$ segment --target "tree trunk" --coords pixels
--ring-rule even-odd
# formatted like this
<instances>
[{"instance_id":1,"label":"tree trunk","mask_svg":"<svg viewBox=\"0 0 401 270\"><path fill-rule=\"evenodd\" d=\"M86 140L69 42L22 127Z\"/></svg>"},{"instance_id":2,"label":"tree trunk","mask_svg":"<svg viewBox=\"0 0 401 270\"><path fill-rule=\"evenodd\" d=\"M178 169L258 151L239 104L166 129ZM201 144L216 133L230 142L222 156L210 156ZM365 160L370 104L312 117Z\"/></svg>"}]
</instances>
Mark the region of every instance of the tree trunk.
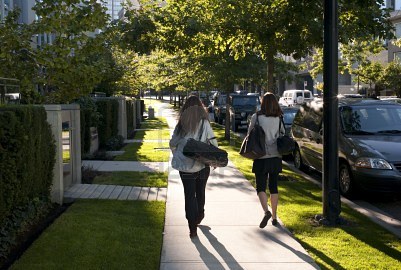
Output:
<instances>
[{"instance_id":1,"label":"tree trunk","mask_svg":"<svg viewBox=\"0 0 401 270\"><path fill-rule=\"evenodd\" d=\"M225 124L225 139L228 141L230 141L230 121L229 102L230 98L229 100L230 91L228 90L226 90L226 107Z\"/></svg>"},{"instance_id":2,"label":"tree trunk","mask_svg":"<svg viewBox=\"0 0 401 270\"><path fill-rule=\"evenodd\" d=\"M267 86L267 91L270 92L271 92L277 95L279 93L276 93L276 89L274 86L275 82L274 81L274 69L275 65L274 60L274 52L271 50L269 50L267 54L267 81L268 79Z\"/></svg>"}]
</instances>

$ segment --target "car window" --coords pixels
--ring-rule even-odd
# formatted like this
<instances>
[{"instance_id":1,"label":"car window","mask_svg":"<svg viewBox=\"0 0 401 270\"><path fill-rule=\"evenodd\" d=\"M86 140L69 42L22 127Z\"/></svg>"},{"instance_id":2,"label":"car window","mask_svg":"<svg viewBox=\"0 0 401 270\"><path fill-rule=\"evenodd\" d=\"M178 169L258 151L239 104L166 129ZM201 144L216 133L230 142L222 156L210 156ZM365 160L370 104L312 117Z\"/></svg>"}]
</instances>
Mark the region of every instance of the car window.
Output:
<instances>
[{"instance_id":1,"label":"car window","mask_svg":"<svg viewBox=\"0 0 401 270\"><path fill-rule=\"evenodd\" d=\"M355 133L364 134L398 130L401 130L401 108L391 106L377 107L355 107L347 106L340 109L341 123L343 129L345 133Z\"/></svg>"},{"instance_id":2,"label":"car window","mask_svg":"<svg viewBox=\"0 0 401 270\"><path fill-rule=\"evenodd\" d=\"M226 96L219 96L218 103L220 105L225 105L226 103Z\"/></svg>"},{"instance_id":3,"label":"car window","mask_svg":"<svg viewBox=\"0 0 401 270\"><path fill-rule=\"evenodd\" d=\"M254 97L250 96L248 97L233 97L232 101L232 105L235 106L255 106L259 104L259 98L255 96Z\"/></svg>"},{"instance_id":4,"label":"car window","mask_svg":"<svg viewBox=\"0 0 401 270\"><path fill-rule=\"evenodd\" d=\"M294 119L294 123L308 129L312 131L317 132L321 129L322 119L322 113L321 108L313 108L308 106L310 105L305 105L300 108L299 111Z\"/></svg>"},{"instance_id":5,"label":"car window","mask_svg":"<svg viewBox=\"0 0 401 270\"><path fill-rule=\"evenodd\" d=\"M283 120L285 124L292 124L293 121L296 115L297 111L293 110L284 110L283 113Z\"/></svg>"}]
</instances>

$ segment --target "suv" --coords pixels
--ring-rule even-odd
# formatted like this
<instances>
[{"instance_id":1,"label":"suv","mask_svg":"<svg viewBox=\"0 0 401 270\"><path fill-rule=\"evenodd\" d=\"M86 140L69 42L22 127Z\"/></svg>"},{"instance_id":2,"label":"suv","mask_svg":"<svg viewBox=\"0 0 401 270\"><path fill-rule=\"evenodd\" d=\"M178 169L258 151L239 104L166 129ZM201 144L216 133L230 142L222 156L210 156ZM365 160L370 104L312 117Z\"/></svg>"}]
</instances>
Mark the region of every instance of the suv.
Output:
<instances>
[{"instance_id":1,"label":"suv","mask_svg":"<svg viewBox=\"0 0 401 270\"><path fill-rule=\"evenodd\" d=\"M349 197L358 188L378 192L401 191L401 105L384 101L369 99L352 99L344 98L339 100L339 180L341 194ZM291 130L297 146L294 152L294 164L298 169L307 168L312 168L322 172L323 154L323 138L322 133L323 101L313 101L302 105L295 117Z\"/></svg>"},{"instance_id":2,"label":"suv","mask_svg":"<svg viewBox=\"0 0 401 270\"><path fill-rule=\"evenodd\" d=\"M232 94L230 97L230 119L233 131L237 131L240 125L247 125L248 116L250 116L260 109L260 100L259 95L244 95Z\"/></svg>"}]
</instances>

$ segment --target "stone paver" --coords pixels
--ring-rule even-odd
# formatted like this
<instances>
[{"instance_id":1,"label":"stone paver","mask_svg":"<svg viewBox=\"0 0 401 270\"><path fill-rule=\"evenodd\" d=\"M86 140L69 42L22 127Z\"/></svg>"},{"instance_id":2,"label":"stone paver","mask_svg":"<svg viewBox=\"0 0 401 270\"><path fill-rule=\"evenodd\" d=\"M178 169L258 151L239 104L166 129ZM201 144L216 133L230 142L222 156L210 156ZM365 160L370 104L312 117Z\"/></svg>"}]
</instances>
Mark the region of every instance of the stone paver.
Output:
<instances>
[{"instance_id":1,"label":"stone paver","mask_svg":"<svg viewBox=\"0 0 401 270\"><path fill-rule=\"evenodd\" d=\"M135 187L129 186L109 185L87 184L75 184L65 191L64 198L68 200L72 200L80 198L93 199L107 199L130 200L137 200L162 201L166 201L167 193L167 188L147 187Z\"/></svg>"}]
</instances>

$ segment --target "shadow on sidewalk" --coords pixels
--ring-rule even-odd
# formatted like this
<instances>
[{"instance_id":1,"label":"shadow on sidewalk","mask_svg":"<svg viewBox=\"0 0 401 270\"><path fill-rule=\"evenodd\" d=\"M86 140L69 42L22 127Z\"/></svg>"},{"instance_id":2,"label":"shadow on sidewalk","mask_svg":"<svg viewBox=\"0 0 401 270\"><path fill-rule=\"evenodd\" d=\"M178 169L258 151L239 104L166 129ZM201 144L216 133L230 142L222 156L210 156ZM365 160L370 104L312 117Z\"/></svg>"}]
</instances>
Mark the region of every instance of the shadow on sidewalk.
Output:
<instances>
[{"instance_id":1,"label":"shadow on sidewalk","mask_svg":"<svg viewBox=\"0 0 401 270\"><path fill-rule=\"evenodd\" d=\"M198 227L206 237L210 243L213 247L218 253L225 262L230 269L240 270L244 270L234 258L231 253L227 250L223 244L219 242L217 238L210 232L211 228L209 226L199 225ZM198 237L192 240L200 254L200 256L205 263L209 269L225 269L216 257L210 252L206 248L200 241ZM220 268L216 268L217 265Z\"/></svg>"},{"instance_id":2,"label":"shadow on sidewalk","mask_svg":"<svg viewBox=\"0 0 401 270\"><path fill-rule=\"evenodd\" d=\"M261 233L265 238L270 240L280 245L286 249L290 251L301 259L307 263L309 263L313 266L314 266L314 262L309 255L299 251L290 246L285 243L281 241L276 237L275 237L273 233L270 232L265 230L261 230ZM281 227L281 225L277 226L280 227ZM282 233L286 233L288 232L284 232ZM317 269L320 269L318 268L314 267Z\"/></svg>"}]
</instances>

